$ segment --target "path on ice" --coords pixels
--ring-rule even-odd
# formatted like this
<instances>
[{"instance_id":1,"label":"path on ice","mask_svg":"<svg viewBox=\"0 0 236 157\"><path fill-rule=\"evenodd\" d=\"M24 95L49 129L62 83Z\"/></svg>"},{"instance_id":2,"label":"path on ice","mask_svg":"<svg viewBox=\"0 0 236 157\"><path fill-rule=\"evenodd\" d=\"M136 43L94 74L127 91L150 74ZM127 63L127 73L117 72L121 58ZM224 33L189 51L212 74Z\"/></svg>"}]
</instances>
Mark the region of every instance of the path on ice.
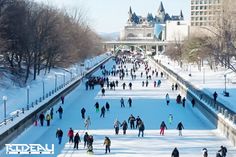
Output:
<instances>
[{"instance_id":1,"label":"path on ice","mask_svg":"<svg viewBox=\"0 0 236 157\"><path fill-rule=\"evenodd\" d=\"M96 86L94 90L90 90L86 91L84 84L75 89L72 93L65 97L64 112L62 121L55 113L51 127L37 127L33 126L29 128L11 143L28 143L51 144L55 144L55 156L64 157L75 156L88 156L85 149L82 147L83 141L79 146L79 150L74 150L73 145L68 143L67 131L70 127L79 132L82 139L85 131L83 121L81 117L80 111L82 107L86 107L86 116L89 115L92 121L91 129L88 133L94 135L94 156L99 156L104 155L104 148L103 144L104 136L109 136L112 142L111 153L107 156L142 156L147 155L152 156L169 157L174 147L178 147L181 157L197 157L201 156L201 151L203 147L207 147L209 151L209 156L214 156L220 145L226 145L228 149L228 157L236 157L236 150L232 146L225 138L220 136L213 126L202 115L197 109L192 109L188 102L186 109L175 103L175 99L178 92L171 92L171 83L164 79L162 79L161 87L153 88L153 80L149 83L149 87L141 87L140 70L143 70L143 66L137 73L137 79L133 83L133 90L123 90L121 86L123 82L121 81L115 91L106 90L105 96L101 96L100 87ZM120 122L127 120L130 114L141 117L145 125L145 137L141 138L137 137L138 130L127 130L127 135L122 135L120 130L120 135L114 135L113 123L115 118L119 118ZM97 100L100 104L100 107L108 101L111 106L110 112L106 113L105 118L100 118L100 113L95 113L94 105ZM55 132L58 127L64 131L64 135L62 145L58 145L55 136ZM159 127L162 120L166 122L168 129L163 137L159 135ZM183 122L185 129L182 137L179 138L176 126L179 121ZM166 107L165 96L168 91L172 99L170 105ZM127 99L130 95L133 100L133 107L128 109ZM168 116L171 112L174 117L173 124L168 125ZM125 97L125 102L126 108L120 108L120 98ZM112 67L115 61L109 61L105 67ZM123 80L127 85L130 81L130 77ZM5 156L5 150L2 150L0 156ZM94 75L101 75L101 71L97 71ZM111 81L119 78L110 77ZM58 107L56 105L54 112ZM155 79L161 79L159 77Z\"/></svg>"}]
</instances>

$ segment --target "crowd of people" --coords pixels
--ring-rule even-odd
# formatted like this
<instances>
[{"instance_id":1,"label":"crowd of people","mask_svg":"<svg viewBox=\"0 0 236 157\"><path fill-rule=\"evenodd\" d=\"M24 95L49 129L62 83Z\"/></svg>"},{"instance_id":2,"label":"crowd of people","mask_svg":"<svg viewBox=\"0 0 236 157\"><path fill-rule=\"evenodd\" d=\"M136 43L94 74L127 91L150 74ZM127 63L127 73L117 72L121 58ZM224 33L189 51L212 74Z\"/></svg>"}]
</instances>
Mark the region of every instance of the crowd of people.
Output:
<instances>
[{"instance_id":1,"label":"crowd of people","mask_svg":"<svg viewBox=\"0 0 236 157\"><path fill-rule=\"evenodd\" d=\"M141 83L141 87L148 87L149 83L153 80L153 87L160 87L162 82L161 79L157 79L159 73L161 78L165 77L164 76L164 72L160 72L156 69L152 69L148 64L148 62L136 62L131 60L125 56L121 57L117 57L115 61L116 61L116 65L112 67L112 70L107 70L103 64L100 68L102 72L103 77L94 76L89 78L85 83L86 90L90 89L94 89L94 85L100 85L101 89L101 96L106 96L106 90L114 90L120 85L124 91L128 85L128 90L133 90L133 85L132 81L128 83L124 82L124 77L130 77L134 81L137 77L136 73L142 64L145 68L145 72L140 72L140 77L144 79ZM120 127L123 131L123 135L126 135L128 128L138 130L137 135L139 137L144 137L145 127L144 122L139 116L135 117L132 113L127 119L122 121L122 123L116 118L113 125L115 130L115 135L119 135ZM79 144L83 140L79 137L82 136L79 132L75 132L72 128L69 128L67 135L69 140L67 141L71 144L74 144L74 149L79 149ZM88 132L86 131L83 135L84 148L86 148L88 153L93 153L93 136L88 134ZM50 121L53 120L54 115L54 111L53 106L46 115L42 112L39 116L40 125L43 126L46 119L47 126L50 126ZM97 101L95 104L95 113L100 113L100 118L105 118L105 114L110 111L110 105L108 101L102 107ZM91 125L91 121L90 116L86 116L86 108L82 107L81 111L81 117L84 121L84 127L88 131ZM110 153L111 149L111 139L107 136L105 136L104 143L105 149L105 153ZM178 94L176 98L176 104L182 104L184 108L186 104L186 98ZM62 119L63 111L62 104L63 105L65 101L64 95L60 97L62 105L55 112L59 114L59 119ZM221 146L221 149L217 152L216 157L226 157L227 150L225 146ZM56 132L56 137L58 140L58 144L61 144L63 136L63 132L59 127ZM163 136L165 135L165 130L167 130L167 126L164 120L160 125L160 135ZM181 121L177 124L176 128L179 132L179 136L182 136L182 131L185 127ZM175 147L172 153L171 152L171 157L179 157L179 150ZM171 87L171 91L177 91L179 87L177 83L173 83ZM120 99L120 107L125 109L125 101L122 96ZM174 119L173 114L169 114L168 123L171 125ZM168 92L165 97L166 101L166 105L170 105L170 97ZM128 107L131 108L133 101L130 96L127 100ZM203 157L208 157L208 152L207 148L203 148ZM109 80L109 75L114 76L118 76L119 80ZM132 63L133 67L129 70L125 63ZM196 106L195 105L195 99L191 99L192 107ZM215 101L217 97L216 91L213 96ZM146 74L146 77L143 75Z\"/></svg>"}]
</instances>

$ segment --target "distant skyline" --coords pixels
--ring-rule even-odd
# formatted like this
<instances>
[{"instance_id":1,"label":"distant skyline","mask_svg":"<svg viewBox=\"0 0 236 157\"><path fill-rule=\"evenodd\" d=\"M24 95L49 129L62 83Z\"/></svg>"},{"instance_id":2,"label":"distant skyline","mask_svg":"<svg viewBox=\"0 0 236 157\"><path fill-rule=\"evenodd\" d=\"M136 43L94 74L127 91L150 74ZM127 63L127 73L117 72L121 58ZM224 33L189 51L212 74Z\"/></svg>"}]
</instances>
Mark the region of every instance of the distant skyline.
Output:
<instances>
[{"instance_id":1,"label":"distant skyline","mask_svg":"<svg viewBox=\"0 0 236 157\"><path fill-rule=\"evenodd\" d=\"M185 20L190 21L190 0L33 0L37 2L41 2L58 7L59 8L64 8L69 11L77 8L85 12L89 24L96 32L101 33L101 32L105 33L118 32L122 30L128 18L128 12L130 5L133 11L138 15L145 16L149 13L155 15L159 7L161 1L162 1L166 12L170 15L179 15L181 9L183 12Z\"/></svg>"}]
</instances>

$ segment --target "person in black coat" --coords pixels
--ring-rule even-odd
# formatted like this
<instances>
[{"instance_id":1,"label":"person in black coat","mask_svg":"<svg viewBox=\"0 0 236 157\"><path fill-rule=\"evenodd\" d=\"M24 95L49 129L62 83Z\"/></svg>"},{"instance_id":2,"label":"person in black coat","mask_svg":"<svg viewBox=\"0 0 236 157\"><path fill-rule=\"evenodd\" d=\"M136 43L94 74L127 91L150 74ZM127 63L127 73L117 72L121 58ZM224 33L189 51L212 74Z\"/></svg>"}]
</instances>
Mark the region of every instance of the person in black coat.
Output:
<instances>
[{"instance_id":1,"label":"person in black coat","mask_svg":"<svg viewBox=\"0 0 236 157\"><path fill-rule=\"evenodd\" d=\"M45 117L43 113L41 113L39 117L41 126L43 126Z\"/></svg>"},{"instance_id":2,"label":"person in black coat","mask_svg":"<svg viewBox=\"0 0 236 157\"><path fill-rule=\"evenodd\" d=\"M50 111L50 113L51 121L53 118L53 110L54 112L53 106Z\"/></svg>"},{"instance_id":3,"label":"person in black coat","mask_svg":"<svg viewBox=\"0 0 236 157\"><path fill-rule=\"evenodd\" d=\"M128 126L127 122L124 120L122 124L121 125L121 126L123 130L123 134L125 135L126 133L126 129L127 131Z\"/></svg>"},{"instance_id":4,"label":"person in black coat","mask_svg":"<svg viewBox=\"0 0 236 157\"><path fill-rule=\"evenodd\" d=\"M175 147L173 151L172 152L171 157L179 157L179 152L177 148Z\"/></svg>"},{"instance_id":5,"label":"person in black coat","mask_svg":"<svg viewBox=\"0 0 236 157\"><path fill-rule=\"evenodd\" d=\"M88 138L89 136L87 132L85 132L84 136L83 140L84 138L84 149L87 145Z\"/></svg>"},{"instance_id":6,"label":"person in black coat","mask_svg":"<svg viewBox=\"0 0 236 157\"><path fill-rule=\"evenodd\" d=\"M216 90L213 95L214 101L215 104L216 102L216 98L217 100L218 94L216 92Z\"/></svg>"},{"instance_id":7,"label":"person in black coat","mask_svg":"<svg viewBox=\"0 0 236 157\"><path fill-rule=\"evenodd\" d=\"M185 107L185 103L186 101L185 96L182 100L182 104L184 108Z\"/></svg>"},{"instance_id":8,"label":"person in black coat","mask_svg":"<svg viewBox=\"0 0 236 157\"><path fill-rule=\"evenodd\" d=\"M106 112L104 105L101 109L101 113L100 117L103 117L104 119L105 115L105 110Z\"/></svg>"},{"instance_id":9,"label":"person in black coat","mask_svg":"<svg viewBox=\"0 0 236 157\"><path fill-rule=\"evenodd\" d=\"M129 97L128 101L129 107L132 107L132 99Z\"/></svg>"},{"instance_id":10,"label":"person in black coat","mask_svg":"<svg viewBox=\"0 0 236 157\"><path fill-rule=\"evenodd\" d=\"M130 123L130 128L133 129L135 128L134 125L136 119L135 118L132 114L131 114L129 118L128 119L128 123Z\"/></svg>"},{"instance_id":11,"label":"person in black coat","mask_svg":"<svg viewBox=\"0 0 236 157\"><path fill-rule=\"evenodd\" d=\"M140 133L142 133L142 138L144 136L144 132L145 128L144 123L140 120L138 127L139 130L138 137L140 136Z\"/></svg>"},{"instance_id":12,"label":"person in black coat","mask_svg":"<svg viewBox=\"0 0 236 157\"><path fill-rule=\"evenodd\" d=\"M132 83L130 81L129 86L130 90L132 90Z\"/></svg>"},{"instance_id":13,"label":"person in black coat","mask_svg":"<svg viewBox=\"0 0 236 157\"><path fill-rule=\"evenodd\" d=\"M102 96L105 96L105 89L103 87L101 91L102 92Z\"/></svg>"},{"instance_id":14,"label":"person in black coat","mask_svg":"<svg viewBox=\"0 0 236 157\"><path fill-rule=\"evenodd\" d=\"M58 138L58 141L60 145L62 140L63 135L63 131L59 128L58 127L56 134L56 138Z\"/></svg>"},{"instance_id":15,"label":"person in black coat","mask_svg":"<svg viewBox=\"0 0 236 157\"><path fill-rule=\"evenodd\" d=\"M184 127L182 123L183 122L179 122L177 126L177 128L179 131L179 136L182 136L182 129L184 129Z\"/></svg>"},{"instance_id":16,"label":"person in black coat","mask_svg":"<svg viewBox=\"0 0 236 157\"><path fill-rule=\"evenodd\" d=\"M178 88L178 84L176 82L175 86L175 90L179 89Z\"/></svg>"},{"instance_id":17,"label":"person in black coat","mask_svg":"<svg viewBox=\"0 0 236 157\"><path fill-rule=\"evenodd\" d=\"M81 141L80 138L79 133L76 133L75 137L74 135L74 150L75 148L78 149L79 142Z\"/></svg>"},{"instance_id":18,"label":"person in black coat","mask_svg":"<svg viewBox=\"0 0 236 157\"><path fill-rule=\"evenodd\" d=\"M110 107L109 103L107 101L105 105L107 111L109 111Z\"/></svg>"},{"instance_id":19,"label":"person in black coat","mask_svg":"<svg viewBox=\"0 0 236 157\"><path fill-rule=\"evenodd\" d=\"M221 146L219 151L217 152L221 153L221 157L226 157L227 149L226 147L222 146Z\"/></svg>"},{"instance_id":20,"label":"person in black coat","mask_svg":"<svg viewBox=\"0 0 236 157\"><path fill-rule=\"evenodd\" d=\"M191 102L192 103L192 107L196 106L195 105L195 99L193 98Z\"/></svg>"},{"instance_id":21,"label":"person in black coat","mask_svg":"<svg viewBox=\"0 0 236 157\"><path fill-rule=\"evenodd\" d=\"M59 115L59 118L62 119L62 115L63 111L62 107L60 106L56 112L57 113L58 111Z\"/></svg>"},{"instance_id":22,"label":"person in black coat","mask_svg":"<svg viewBox=\"0 0 236 157\"><path fill-rule=\"evenodd\" d=\"M141 121L141 118L138 116L137 115L136 122L136 129Z\"/></svg>"},{"instance_id":23,"label":"person in black coat","mask_svg":"<svg viewBox=\"0 0 236 157\"><path fill-rule=\"evenodd\" d=\"M84 107L83 109L82 107L81 112L82 119L85 119L85 113L86 111Z\"/></svg>"}]
</instances>

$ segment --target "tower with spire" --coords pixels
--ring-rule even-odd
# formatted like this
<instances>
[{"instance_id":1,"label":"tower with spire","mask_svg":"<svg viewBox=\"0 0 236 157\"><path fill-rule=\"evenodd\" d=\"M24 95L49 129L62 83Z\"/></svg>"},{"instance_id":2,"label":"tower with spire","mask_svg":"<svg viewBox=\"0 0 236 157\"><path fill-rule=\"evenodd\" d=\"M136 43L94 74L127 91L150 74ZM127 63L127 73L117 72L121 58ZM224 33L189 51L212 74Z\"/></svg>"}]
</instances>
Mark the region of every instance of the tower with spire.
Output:
<instances>
[{"instance_id":1,"label":"tower with spire","mask_svg":"<svg viewBox=\"0 0 236 157\"><path fill-rule=\"evenodd\" d=\"M165 21L165 17L166 15L164 7L162 2L161 2L159 7L157 11L156 17L156 21L159 23L164 23Z\"/></svg>"},{"instance_id":2,"label":"tower with spire","mask_svg":"<svg viewBox=\"0 0 236 157\"><path fill-rule=\"evenodd\" d=\"M164 4L161 1L160 4L155 14L148 12L146 16L141 16L137 14L136 13L130 6L128 12L128 19L123 31L122 31L121 35L121 39L133 39L137 40L146 39L165 40L166 29L167 21L175 23L181 23L178 21L183 21L184 19L183 13L182 10L181 10L179 15L174 15L170 16L169 14L165 12Z\"/></svg>"}]
</instances>

